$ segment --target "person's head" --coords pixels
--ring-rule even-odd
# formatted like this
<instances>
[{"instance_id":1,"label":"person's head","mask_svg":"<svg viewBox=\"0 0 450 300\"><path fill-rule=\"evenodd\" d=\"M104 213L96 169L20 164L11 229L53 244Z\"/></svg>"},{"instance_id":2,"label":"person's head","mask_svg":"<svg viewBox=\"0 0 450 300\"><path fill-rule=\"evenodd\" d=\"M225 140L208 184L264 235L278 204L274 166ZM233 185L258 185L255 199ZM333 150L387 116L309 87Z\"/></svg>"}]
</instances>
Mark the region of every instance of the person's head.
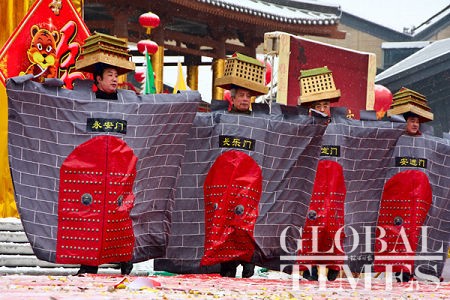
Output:
<instances>
[{"instance_id":1,"label":"person's head","mask_svg":"<svg viewBox=\"0 0 450 300\"><path fill-rule=\"evenodd\" d=\"M230 93L234 108L239 111L249 111L251 102L252 92L248 89L240 87L234 87L230 89Z\"/></svg>"},{"instance_id":2,"label":"person's head","mask_svg":"<svg viewBox=\"0 0 450 300\"><path fill-rule=\"evenodd\" d=\"M118 83L118 73L116 68L112 66L106 65L102 65L95 69L94 76L95 82L99 90L100 90L106 93L114 93L117 91Z\"/></svg>"},{"instance_id":3,"label":"person's head","mask_svg":"<svg viewBox=\"0 0 450 300\"><path fill-rule=\"evenodd\" d=\"M418 115L411 113L406 113L404 115L406 122L406 127L405 129L407 134L410 135L417 135L421 133L419 131L420 127L420 120Z\"/></svg>"},{"instance_id":4,"label":"person's head","mask_svg":"<svg viewBox=\"0 0 450 300\"><path fill-rule=\"evenodd\" d=\"M320 101L315 101L311 104L311 108L321 112L329 116L331 116L330 105L330 101L328 100L318 100Z\"/></svg>"}]
</instances>

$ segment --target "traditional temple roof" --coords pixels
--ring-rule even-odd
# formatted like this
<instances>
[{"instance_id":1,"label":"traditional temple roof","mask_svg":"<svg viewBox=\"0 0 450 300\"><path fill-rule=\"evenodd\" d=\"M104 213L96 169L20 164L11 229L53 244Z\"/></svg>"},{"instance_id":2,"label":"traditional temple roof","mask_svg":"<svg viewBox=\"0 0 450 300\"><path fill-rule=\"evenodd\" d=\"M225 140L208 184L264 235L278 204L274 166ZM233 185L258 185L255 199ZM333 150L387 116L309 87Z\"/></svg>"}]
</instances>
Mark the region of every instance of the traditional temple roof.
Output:
<instances>
[{"instance_id":1,"label":"traditional temple roof","mask_svg":"<svg viewBox=\"0 0 450 300\"><path fill-rule=\"evenodd\" d=\"M414 114L418 116L421 123L432 121L434 117L430 107L428 105L427 100L425 96L417 92L407 88L403 87L397 92L393 96L393 100L389 110L387 111L387 115L389 116L408 113L409 112Z\"/></svg>"},{"instance_id":2,"label":"traditional temple roof","mask_svg":"<svg viewBox=\"0 0 450 300\"><path fill-rule=\"evenodd\" d=\"M95 32L85 40L85 43L82 47L82 52L76 63L76 69L82 71L93 73L94 74L100 63L115 67L119 75L135 70L135 64L130 60L131 56L128 52L127 42L117 37Z\"/></svg>"},{"instance_id":3,"label":"traditional temple roof","mask_svg":"<svg viewBox=\"0 0 450 300\"><path fill-rule=\"evenodd\" d=\"M161 21L159 26L152 30L151 39L156 41L160 45L164 44L165 49L173 55L189 55L195 57L205 56L215 58L222 58L235 52L239 52L251 56L255 56L255 48L263 42L265 32L280 31L298 35L318 36L341 39L345 38L345 32L339 31L338 26L341 11L339 6L326 4L319 1L305 0L197 0L134 1L105 0L85 0L85 20L90 30L126 38L130 42L136 43L140 40L149 38L138 22L139 15L150 11L158 15Z\"/></svg>"},{"instance_id":4,"label":"traditional temple roof","mask_svg":"<svg viewBox=\"0 0 450 300\"><path fill-rule=\"evenodd\" d=\"M300 96L299 98L301 105L310 104L313 102L323 100L333 101L337 101L341 95L340 90L336 88L332 74L332 71L325 66L317 68L305 70L300 70L299 83L300 81Z\"/></svg>"},{"instance_id":5,"label":"traditional temple roof","mask_svg":"<svg viewBox=\"0 0 450 300\"><path fill-rule=\"evenodd\" d=\"M319 5L317 1L272 1L268 0L264 1L260 0L196 0L197 2L201 2L223 8L227 10L233 11L273 20L286 23L310 25L324 25L337 24L339 20L340 16L339 6L329 5Z\"/></svg>"}]
</instances>

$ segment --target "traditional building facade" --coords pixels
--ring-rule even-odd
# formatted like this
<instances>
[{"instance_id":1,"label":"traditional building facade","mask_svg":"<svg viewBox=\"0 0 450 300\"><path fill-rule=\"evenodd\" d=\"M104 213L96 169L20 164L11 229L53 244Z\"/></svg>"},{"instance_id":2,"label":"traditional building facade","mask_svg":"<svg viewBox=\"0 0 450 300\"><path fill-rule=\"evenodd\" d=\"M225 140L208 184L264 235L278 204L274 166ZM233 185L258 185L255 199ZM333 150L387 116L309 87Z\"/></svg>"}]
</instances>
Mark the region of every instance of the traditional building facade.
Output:
<instances>
[{"instance_id":1,"label":"traditional building facade","mask_svg":"<svg viewBox=\"0 0 450 300\"><path fill-rule=\"evenodd\" d=\"M131 43L135 43L140 40L149 38L144 29L138 22L139 15L150 11L160 17L160 25L152 30L151 37L159 46L159 50L152 57L153 68L157 77L156 84L157 91L162 91L163 84L161 79L163 75L164 56L184 56L184 63L187 67L188 82L195 88L198 82L198 67L201 63L201 57L208 57L213 59L213 87L215 78L223 77L224 67L224 60L226 56L237 52L250 56L256 56L258 46L262 45L265 32L276 31L281 31L297 35L319 36L334 39L345 39L345 32L338 30L339 19L341 14L339 6L318 2L313 4L308 1L276 0L231 0L226 1L214 0L178 0L156 1L135 1L131 2L99 0L89 0L84 2L84 18L91 31L97 31L125 38ZM223 99L223 89L212 87L212 99Z\"/></svg>"}]
</instances>

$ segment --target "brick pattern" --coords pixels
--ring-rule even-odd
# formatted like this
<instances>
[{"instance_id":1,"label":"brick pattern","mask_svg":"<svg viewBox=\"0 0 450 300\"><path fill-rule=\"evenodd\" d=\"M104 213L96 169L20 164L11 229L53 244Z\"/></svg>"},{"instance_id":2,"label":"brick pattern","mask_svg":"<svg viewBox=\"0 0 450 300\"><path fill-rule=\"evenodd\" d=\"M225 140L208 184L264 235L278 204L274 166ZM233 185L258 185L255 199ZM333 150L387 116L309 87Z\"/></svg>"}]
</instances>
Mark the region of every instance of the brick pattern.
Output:
<instances>
[{"instance_id":1,"label":"brick pattern","mask_svg":"<svg viewBox=\"0 0 450 300\"><path fill-rule=\"evenodd\" d=\"M345 227L344 249L349 258L357 258L356 262L352 260L345 261L352 267L355 263L357 268L363 257L360 254L362 245L358 245L356 251L351 251L356 233L361 239L364 233L363 226L371 226L376 224L382 189L386 176L384 169L390 160L398 137L402 134L403 130L399 124L388 122L349 120L340 114L333 117L333 122L329 124L323 139L323 145L339 145L341 149L341 157L320 157L323 159L336 161L342 166L346 185L346 194L344 211Z\"/></svg>"},{"instance_id":2,"label":"brick pattern","mask_svg":"<svg viewBox=\"0 0 450 300\"><path fill-rule=\"evenodd\" d=\"M174 202L175 184L185 149L185 143L201 98L198 92L190 92L173 95L164 94L137 96L131 91L121 90L117 101L97 100L91 91L89 82L80 82L76 89L72 91L56 87L47 87L31 81L9 80L7 86L9 102L9 153L17 203L24 228L35 253L42 260L54 262L56 248L59 176L59 169L65 158L80 144L100 134L111 134L123 139L133 150L138 159L134 191L136 198L134 207L131 213L136 241L134 249L134 260L139 261L162 256L165 252L171 221L171 212ZM100 118L119 119L128 121L127 134L109 133L94 133L86 131L86 118Z\"/></svg>"},{"instance_id":3,"label":"brick pattern","mask_svg":"<svg viewBox=\"0 0 450 300\"><path fill-rule=\"evenodd\" d=\"M432 191L432 203L423 226L430 226L426 232L427 238L420 236L417 247L416 256L436 256L436 259L415 260L415 269L419 268L420 272L439 276L442 272L447 254L450 238L450 203L449 199L450 191L450 140L438 138L433 136L425 135L414 137L405 135L400 137L396 146L395 151L387 169L388 179L400 172L407 170L417 170L423 172L427 175ZM401 167L395 167L394 157L412 157L427 158L427 168ZM426 248L426 251L422 251L422 246ZM422 245L424 241L426 241L426 245Z\"/></svg>"},{"instance_id":4,"label":"brick pattern","mask_svg":"<svg viewBox=\"0 0 450 300\"><path fill-rule=\"evenodd\" d=\"M255 236L260 250L255 253L254 259L258 264L275 269L279 269L280 241L281 230L290 225L298 228L304 224L306 214L309 206L310 188L306 190L305 186L311 187L315 176L307 176L315 173L316 164L313 156L317 151L317 145L341 145L341 158L321 158L338 161L343 167L347 186L346 211L345 222L355 228L359 234L363 225L376 224L379 201L386 176L384 170L391 158L396 141L403 131L402 125L388 122L348 120L337 115L328 126L324 137L314 137L309 145L310 151L306 149L296 162L284 175L283 180L274 173L274 164L279 157L274 156L287 157L289 149L279 147L274 150L271 144L264 145L266 149L250 154L259 162L263 154L263 199L260 203L260 214L255 229ZM174 224L166 259L158 259L155 263L156 268L182 273L191 272L205 272L218 270L213 268L199 268L199 261L203 252L203 220L199 220L200 225L195 227L201 231L189 237L190 244L186 244L185 222L181 219L182 213L178 203L183 203L183 208L192 207L201 212L203 202L202 197L196 195L192 187L192 183L196 183L199 195L204 177L199 176L193 181L195 172L189 168L199 166L199 162L186 161L190 159L197 159L195 148L188 146L178 187L173 220ZM202 173L206 172L216 156L210 152L212 147L217 144L208 140L208 136L218 129L215 121L219 116L207 116L202 120L197 119L192 134L197 134L201 137L209 155L209 163L202 164ZM280 132L289 135L292 131L281 121L269 127L265 125L268 120L254 120L253 132L267 131L261 136L271 136L274 128L280 128ZM236 122L222 123L220 128L227 134L241 132L245 132L246 128L235 128L244 122L237 117L229 114L220 116L220 120L233 118ZM184 179L188 183L192 204L188 203L182 192ZM184 255L182 246L190 249L190 256ZM197 139L191 137L188 144L203 144L194 142ZM299 238L293 232L289 237L294 241ZM301 140L292 135L294 145ZM267 140L276 140L276 135ZM176 228L184 228L179 233ZM313 126L309 126L310 134ZM182 177L188 172L187 178ZM202 129L195 130L196 126Z\"/></svg>"},{"instance_id":5,"label":"brick pattern","mask_svg":"<svg viewBox=\"0 0 450 300\"><path fill-rule=\"evenodd\" d=\"M280 247L280 237L282 230L289 226L287 248L295 253L299 228L305 224L318 159L329 159L337 162L343 167L346 184L345 216L346 230L345 249L350 258L348 263L353 271L358 271L361 266L372 261L373 255L364 253L364 226L376 227L383 186L390 177L405 169L395 167L395 156L424 157L429 161L427 169L417 168L428 176L433 192L433 202L425 223L429 227L427 245L429 250L436 252L442 247L442 256L445 256L450 238L449 222L450 154L450 141L429 136L413 137L401 136L404 124L387 122L349 120L336 115L326 129L310 118L300 115L281 114L279 106L271 116L256 107L251 116L231 114L226 112L195 113L200 97L198 93L192 92L175 95L151 95L139 97L128 91L121 91L118 102L96 100L83 83L74 91L45 86L29 81L22 83L10 80L8 84L9 110L9 153L18 206L22 222L35 252L41 260L55 261L59 176L59 167L74 147L99 134L85 133L86 117L124 119L128 121L128 135L113 134L124 139L139 158L135 186L136 202L131 214L136 240L134 255L136 261L159 257L165 258L155 260L155 268L181 273L216 272L218 267L199 268L204 239L203 183L211 165L220 154L230 148L219 148L219 135L244 137L256 140L255 151L243 150L261 166L263 174L263 190L255 232L257 248L253 260L259 264L274 269L280 268L279 256L285 254ZM341 157L319 157L320 145L341 145ZM424 271L441 274L444 261L425 261ZM357 233L361 242L350 252ZM373 246L374 230L371 236Z\"/></svg>"},{"instance_id":6,"label":"brick pattern","mask_svg":"<svg viewBox=\"0 0 450 300\"><path fill-rule=\"evenodd\" d=\"M392 151L385 151L386 155L378 163L364 158L354 164L352 171L346 173L347 191L345 224L352 227L355 231L346 228L346 240L345 249L349 258L347 262L353 272L358 272L362 269L364 264L371 264L374 258L372 252L367 253L364 244L365 233L364 226L372 227L370 238L372 246L370 250L373 251L373 246L375 242L375 228L377 224L381 199L384 183L394 175L404 170L415 169L424 172L429 179L433 194L432 205L423 226L430 226L426 240L429 252L440 257L435 260L426 259L415 262L415 268L422 264L420 271L438 276L442 273L450 238L450 232L447 220L449 219L449 205L448 198L450 186L449 175L450 149L448 140L426 135L415 137L401 135L396 142ZM406 157L426 158L428 162L428 169L408 167L395 167L395 157ZM392 146L393 133L382 132L378 129L377 136L384 140L389 139L389 147ZM421 254L422 245L420 237L416 255L431 255L425 252ZM359 238L359 244L354 251L350 251L357 234ZM402 129L405 124L391 123L395 127ZM364 174L368 167L373 168L373 172ZM373 141L368 140L366 145L373 145ZM370 131L366 131L363 135L369 137ZM388 124L384 122L377 122L377 125ZM372 154L378 153L380 150L375 149ZM355 184L361 188L350 188ZM358 157L356 153L352 157ZM354 176L355 180L350 180Z\"/></svg>"},{"instance_id":7,"label":"brick pattern","mask_svg":"<svg viewBox=\"0 0 450 300\"><path fill-rule=\"evenodd\" d=\"M207 267L200 267L200 261L203 255L204 235L204 214L203 185L206 175L217 157L229 148L219 148L219 135L239 136L256 140L255 151L242 150L252 157L261 167L263 178L263 190L259 208L259 216L255 225L254 236L257 245L253 260L262 264L263 257L266 264L279 260L279 256L284 254L280 246L280 236L283 229L289 226L300 228L304 223L311 195L322 135L325 129L324 125L312 124L312 119L302 115L290 116L288 121L278 114L270 115L263 113L255 108L252 116L219 111L197 115L189 138L180 176L178 181L172 222L172 230L167 251L166 258L155 260L155 268L182 273L196 273L217 271L217 266ZM295 235L298 231L294 229L287 242L288 247L295 250Z\"/></svg>"}]
</instances>

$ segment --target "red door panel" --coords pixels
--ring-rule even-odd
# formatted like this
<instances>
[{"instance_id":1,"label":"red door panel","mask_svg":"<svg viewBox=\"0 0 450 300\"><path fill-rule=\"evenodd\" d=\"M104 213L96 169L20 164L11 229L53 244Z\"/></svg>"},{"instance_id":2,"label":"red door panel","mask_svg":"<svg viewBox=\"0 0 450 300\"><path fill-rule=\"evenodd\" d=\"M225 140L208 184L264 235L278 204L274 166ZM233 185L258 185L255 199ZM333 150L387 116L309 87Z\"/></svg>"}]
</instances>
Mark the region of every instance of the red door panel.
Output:
<instances>
[{"instance_id":1,"label":"red door panel","mask_svg":"<svg viewBox=\"0 0 450 300\"><path fill-rule=\"evenodd\" d=\"M262 174L261 169L251 157L240 151L231 150L224 153L216 159L205 180L204 187L205 217L205 234L204 255L201 261L201 265L212 265L217 263L235 260L250 261L255 249L254 228L258 214L258 207L262 190Z\"/></svg>"},{"instance_id":2,"label":"red door panel","mask_svg":"<svg viewBox=\"0 0 450 300\"><path fill-rule=\"evenodd\" d=\"M342 166L337 162L326 160L321 160L318 164L313 190L308 213L302 235L302 247L298 255L328 256L345 255L334 244L335 236L339 229L344 226L344 203L346 194L346 190ZM298 263L303 264L325 264L331 267L335 265L343 264L343 260L324 261L320 260L305 260ZM339 238L340 248L343 249L343 240L344 232L342 229ZM313 226L317 226L318 230L317 239L313 240ZM313 249L313 242L317 243L318 252Z\"/></svg>"},{"instance_id":3,"label":"red door panel","mask_svg":"<svg viewBox=\"0 0 450 300\"><path fill-rule=\"evenodd\" d=\"M134 243L134 237L131 220L129 214L134 203L134 196L132 189L136 174L136 166L137 158L123 140L112 136L98 136L80 145L69 155L61 166L60 175L57 246L56 259L57 263L68 263L92 265L97 265L110 262L119 262L131 260Z\"/></svg>"},{"instance_id":4,"label":"red door panel","mask_svg":"<svg viewBox=\"0 0 450 300\"><path fill-rule=\"evenodd\" d=\"M385 271L385 265L393 265L393 272L408 271L406 266L410 266L410 271L414 270L414 260L407 259L407 257L414 257L421 229L431 205L432 197L431 187L425 173L415 170L407 170L394 175L385 185L381 202L376 233L376 237L380 237L381 232L380 227L387 233L381 239L387 243L383 250L383 244L380 240L376 240L375 245L375 252L374 271L379 272ZM412 252L409 252L401 236L402 229L405 234L402 236L406 237L411 248Z\"/></svg>"}]
</instances>

